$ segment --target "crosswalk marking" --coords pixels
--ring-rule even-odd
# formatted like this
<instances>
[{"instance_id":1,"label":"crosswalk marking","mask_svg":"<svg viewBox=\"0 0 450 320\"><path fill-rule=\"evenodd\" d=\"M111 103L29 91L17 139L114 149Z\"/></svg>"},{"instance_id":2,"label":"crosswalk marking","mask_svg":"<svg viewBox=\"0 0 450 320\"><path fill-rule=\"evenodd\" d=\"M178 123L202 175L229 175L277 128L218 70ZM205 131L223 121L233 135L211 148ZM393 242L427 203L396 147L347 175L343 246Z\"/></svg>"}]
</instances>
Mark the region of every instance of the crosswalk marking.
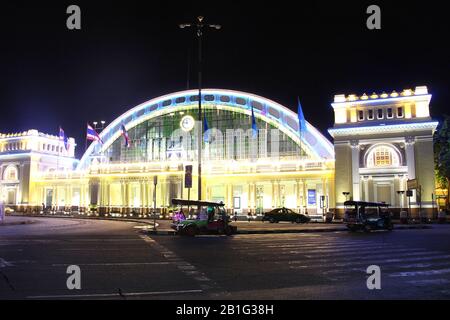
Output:
<instances>
[{"instance_id":1,"label":"crosswalk marking","mask_svg":"<svg viewBox=\"0 0 450 320\"><path fill-rule=\"evenodd\" d=\"M367 278L366 267L372 264L380 265L383 279L396 279L396 286L398 281L418 287L429 285L434 286L441 286L441 290L450 285L450 256L436 250L427 250L421 246L413 247L403 244L393 244L380 241L344 239L331 236L318 238L305 236L301 238L290 238L272 236L262 239L245 238L235 239L231 249L244 253L253 259L258 259L267 263L273 263L282 268L306 272L311 271L316 272L329 281L363 281ZM278 252L274 259L273 255L274 251Z\"/></svg>"},{"instance_id":2,"label":"crosswalk marking","mask_svg":"<svg viewBox=\"0 0 450 320\"><path fill-rule=\"evenodd\" d=\"M429 275L435 275L446 274L450 273L450 268L446 268L448 269L435 269L419 271L411 271L394 273L389 275L391 277L405 277Z\"/></svg>"}]
</instances>

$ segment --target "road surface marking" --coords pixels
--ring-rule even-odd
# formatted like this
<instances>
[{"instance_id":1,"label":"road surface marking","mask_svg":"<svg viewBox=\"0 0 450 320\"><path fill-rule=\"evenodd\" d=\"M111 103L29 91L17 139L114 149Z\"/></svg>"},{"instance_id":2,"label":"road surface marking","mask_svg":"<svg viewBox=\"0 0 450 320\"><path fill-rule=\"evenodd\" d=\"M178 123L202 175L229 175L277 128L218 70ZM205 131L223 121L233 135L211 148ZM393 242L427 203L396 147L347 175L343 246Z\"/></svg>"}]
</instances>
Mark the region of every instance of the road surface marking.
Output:
<instances>
[{"instance_id":1,"label":"road surface marking","mask_svg":"<svg viewBox=\"0 0 450 320\"><path fill-rule=\"evenodd\" d=\"M420 271L401 272L389 274L389 277L406 277L425 276L445 274L446 274L450 273L450 268L446 268L448 269L436 269L421 271Z\"/></svg>"},{"instance_id":2,"label":"road surface marking","mask_svg":"<svg viewBox=\"0 0 450 320\"><path fill-rule=\"evenodd\" d=\"M414 280L406 281L406 283L407 283L420 286L437 285L444 285L450 284L450 280L441 278L439 279L430 279L418 280Z\"/></svg>"},{"instance_id":3,"label":"road surface marking","mask_svg":"<svg viewBox=\"0 0 450 320\"><path fill-rule=\"evenodd\" d=\"M15 266L12 263L7 261L2 258L0 258L0 268L11 267Z\"/></svg>"},{"instance_id":4,"label":"road surface marking","mask_svg":"<svg viewBox=\"0 0 450 320\"><path fill-rule=\"evenodd\" d=\"M190 290L168 291L142 292L134 292L126 293L118 294L120 293L90 294L66 295L53 295L31 296L27 296L26 299L47 299L68 298L79 298L102 297L119 297L126 296L124 297L130 296L128 297L134 296L157 295L182 294L193 293L200 293L204 290L196 289L194 290Z\"/></svg>"},{"instance_id":5,"label":"road surface marking","mask_svg":"<svg viewBox=\"0 0 450 320\"><path fill-rule=\"evenodd\" d=\"M182 273L198 282L200 287L204 290L211 290L213 289L221 291L222 293L225 292L217 283L213 281L202 272L198 270L195 266L184 260L167 248L154 240L144 235L139 235L143 240L148 243L161 253L167 260L175 264L175 265Z\"/></svg>"},{"instance_id":6,"label":"road surface marking","mask_svg":"<svg viewBox=\"0 0 450 320\"><path fill-rule=\"evenodd\" d=\"M121 263L117 262L119 263L85 263L87 264L80 263L82 264L78 263L75 265L82 266L125 266L144 265L166 265L173 264L170 262L151 262L131 263ZM53 267L68 266L73 264L52 264Z\"/></svg>"}]
</instances>

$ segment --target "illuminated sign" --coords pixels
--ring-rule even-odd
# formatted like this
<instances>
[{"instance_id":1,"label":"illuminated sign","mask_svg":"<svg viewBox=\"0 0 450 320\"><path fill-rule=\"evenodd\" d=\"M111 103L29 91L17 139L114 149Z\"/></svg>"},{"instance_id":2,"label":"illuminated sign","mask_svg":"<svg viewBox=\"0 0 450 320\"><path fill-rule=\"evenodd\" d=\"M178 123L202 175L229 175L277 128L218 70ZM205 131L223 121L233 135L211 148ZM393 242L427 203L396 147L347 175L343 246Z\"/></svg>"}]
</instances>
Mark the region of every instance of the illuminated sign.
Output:
<instances>
[{"instance_id":1,"label":"illuminated sign","mask_svg":"<svg viewBox=\"0 0 450 320\"><path fill-rule=\"evenodd\" d=\"M308 205L316 205L316 190L314 189L308 189L307 197L308 201Z\"/></svg>"}]
</instances>

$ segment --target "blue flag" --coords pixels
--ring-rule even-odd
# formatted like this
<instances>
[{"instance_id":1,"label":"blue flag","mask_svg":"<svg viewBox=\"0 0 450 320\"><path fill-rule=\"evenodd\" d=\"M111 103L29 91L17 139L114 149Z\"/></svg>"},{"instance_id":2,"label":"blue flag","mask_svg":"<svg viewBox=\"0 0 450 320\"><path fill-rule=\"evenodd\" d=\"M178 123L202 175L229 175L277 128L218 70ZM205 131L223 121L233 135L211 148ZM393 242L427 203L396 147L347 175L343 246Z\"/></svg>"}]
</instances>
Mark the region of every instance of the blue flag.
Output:
<instances>
[{"instance_id":1,"label":"blue flag","mask_svg":"<svg viewBox=\"0 0 450 320\"><path fill-rule=\"evenodd\" d=\"M208 133L209 127L207 121L206 114L204 114L203 117L203 122L204 138L204 142L210 142L209 131Z\"/></svg>"},{"instance_id":2,"label":"blue flag","mask_svg":"<svg viewBox=\"0 0 450 320\"><path fill-rule=\"evenodd\" d=\"M256 123L256 119L255 118L253 105L252 104L251 110L251 114L252 130L252 134L253 138L256 138L257 136L258 131Z\"/></svg>"},{"instance_id":3,"label":"blue flag","mask_svg":"<svg viewBox=\"0 0 450 320\"><path fill-rule=\"evenodd\" d=\"M305 132L306 132L306 121L303 112L301 104L299 98L298 99L298 112L299 130L300 135L301 139L303 137Z\"/></svg>"},{"instance_id":4,"label":"blue flag","mask_svg":"<svg viewBox=\"0 0 450 320\"><path fill-rule=\"evenodd\" d=\"M67 136L65 135L64 131L60 126L59 128L59 139L63 141L64 143L64 144L66 151L69 149L69 145Z\"/></svg>"}]
</instances>

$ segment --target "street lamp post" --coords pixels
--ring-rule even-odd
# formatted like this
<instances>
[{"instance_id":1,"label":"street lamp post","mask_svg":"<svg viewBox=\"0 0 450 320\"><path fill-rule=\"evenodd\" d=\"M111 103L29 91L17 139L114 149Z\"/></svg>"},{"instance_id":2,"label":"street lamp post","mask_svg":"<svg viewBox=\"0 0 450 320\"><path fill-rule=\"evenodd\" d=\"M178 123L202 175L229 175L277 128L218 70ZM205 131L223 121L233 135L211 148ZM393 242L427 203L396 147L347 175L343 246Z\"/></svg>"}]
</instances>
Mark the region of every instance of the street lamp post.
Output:
<instances>
[{"instance_id":1,"label":"street lamp post","mask_svg":"<svg viewBox=\"0 0 450 320\"><path fill-rule=\"evenodd\" d=\"M189 27L194 27L197 29L198 49L198 127L199 125L198 132L198 200L201 200L202 196L201 197L202 191L201 176L202 172L201 168L202 156L202 142L203 128L202 107L201 103L202 99L201 93L202 87L202 44L203 28L206 27L218 30L221 29L221 26L216 24L204 24L203 19L204 21L204 16L198 16L196 21L193 23L186 23L178 25L182 29Z\"/></svg>"}]
</instances>

